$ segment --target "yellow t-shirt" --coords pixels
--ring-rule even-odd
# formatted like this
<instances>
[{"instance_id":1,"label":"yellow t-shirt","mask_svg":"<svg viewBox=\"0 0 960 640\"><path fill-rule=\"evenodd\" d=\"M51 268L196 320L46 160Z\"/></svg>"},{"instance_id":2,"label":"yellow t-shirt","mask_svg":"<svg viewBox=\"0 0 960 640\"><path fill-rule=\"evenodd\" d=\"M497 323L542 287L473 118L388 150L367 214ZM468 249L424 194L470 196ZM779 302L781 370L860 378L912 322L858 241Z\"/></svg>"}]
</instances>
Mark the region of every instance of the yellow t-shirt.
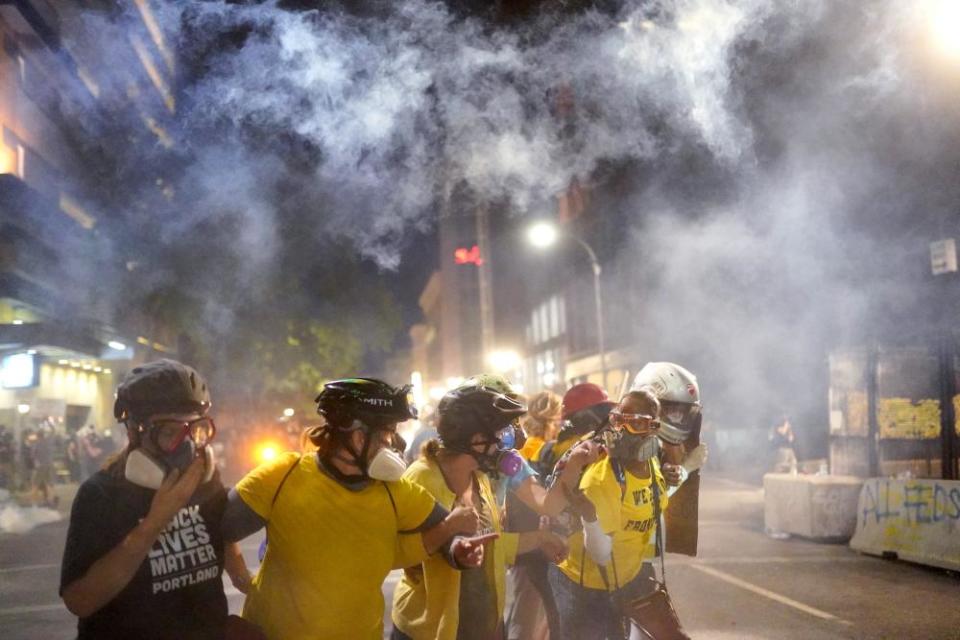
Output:
<instances>
[{"instance_id":1,"label":"yellow t-shirt","mask_svg":"<svg viewBox=\"0 0 960 640\"><path fill-rule=\"evenodd\" d=\"M541 450L545 444L545 440L543 438L536 436L529 436L524 445L519 452L522 457L529 461L533 462L537 461Z\"/></svg>"},{"instance_id":2,"label":"yellow t-shirt","mask_svg":"<svg viewBox=\"0 0 960 640\"><path fill-rule=\"evenodd\" d=\"M572 581L580 584L582 569L583 585L588 588L607 590L624 585L637 576L641 569L643 558L652 555L653 549L651 545L655 531L652 484L650 478L638 478L628 472L624 473L626 483L625 490L617 480L610 459L607 458L592 465L581 478L580 487L595 506L600 526L605 533L612 535L612 558L605 570L609 588L605 582L596 564L584 550L582 530L575 533L569 538L570 554L558 567ZM668 501L666 485L655 458L651 463L659 483L661 511L665 509Z\"/></svg>"},{"instance_id":3,"label":"yellow t-shirt","mask_svg":"<svg viewBox=\"0 0 960 640\"><path fill-rule=\"evenodd\" d=\"M325 639L382 639L384 604L380 587L396 561L401 531L410 531L422 525L434 508L435 499L423 489L407 480L387 483L376 481L359 491L351 491L319 469L315 455L305 455L296 463L297 453L286 453L250 472L235 488L245 503L267 521L268 544L266 554L244 604L243 617L260 626L270 640ZM297 467L288 477L274 505L270 505L282 479L295 463Z\"/></svg>"}]
</instances>

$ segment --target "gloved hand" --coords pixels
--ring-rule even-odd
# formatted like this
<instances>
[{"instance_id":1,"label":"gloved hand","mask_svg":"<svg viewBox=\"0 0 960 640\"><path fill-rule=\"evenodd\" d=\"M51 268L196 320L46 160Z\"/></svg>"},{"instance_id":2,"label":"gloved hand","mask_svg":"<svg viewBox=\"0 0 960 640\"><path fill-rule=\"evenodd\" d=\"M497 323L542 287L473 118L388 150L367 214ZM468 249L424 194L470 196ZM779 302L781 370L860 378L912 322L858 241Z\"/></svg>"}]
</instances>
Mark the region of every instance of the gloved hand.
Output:
<instances>
[{"instance_id":1,"label":"gloved hand","mask_svg":"<svg viewBox=\"0 0 960 640\"><path fill-rule=\"evenodd\" d=\"M701 443L684 457L682 465L687 472L690 473L699 469L705 464L708 456L708 449L705 443Z\"/></svg>"}]
</instances>

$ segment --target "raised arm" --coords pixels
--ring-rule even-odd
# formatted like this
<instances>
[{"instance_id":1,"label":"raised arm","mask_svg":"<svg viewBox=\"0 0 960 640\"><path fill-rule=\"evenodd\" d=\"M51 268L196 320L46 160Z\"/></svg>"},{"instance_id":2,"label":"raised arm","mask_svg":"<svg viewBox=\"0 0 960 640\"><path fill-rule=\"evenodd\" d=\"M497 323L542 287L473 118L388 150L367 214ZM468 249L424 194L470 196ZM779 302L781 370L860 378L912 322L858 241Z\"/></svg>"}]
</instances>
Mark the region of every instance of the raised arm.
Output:
<instances>
[{"instance_id":1,"label":"raised arm","mask_svg":"<svg viewBox=\"0 0 960 640\"><path fill-rule=\"evenodd\" d=\"M181 477L177 469L171 472L154 495L148 514L119 544L93 563L83 576L66 585L61 595L67 608L80 618L88 617L115 598L131 581L162 531L195 492L204 474L204 458L197 458Z\"/></svg>"},{"instance_id":2,"label":"raised arm","mask_svg":"<svg viewBox=\"0 0 960 640\"><path fill-rule=\"evenodd\" d=\"M527 506L541 515L555 517L567 507L569 488L577 486L581 472L588 465L596 461L603 455L601 445L591 441L585 441L577 445L572 449L569 457L558 479L550 489L546 489L533 477L526 478L515 490L516 497Z\"/></svg>"}]
</instances>

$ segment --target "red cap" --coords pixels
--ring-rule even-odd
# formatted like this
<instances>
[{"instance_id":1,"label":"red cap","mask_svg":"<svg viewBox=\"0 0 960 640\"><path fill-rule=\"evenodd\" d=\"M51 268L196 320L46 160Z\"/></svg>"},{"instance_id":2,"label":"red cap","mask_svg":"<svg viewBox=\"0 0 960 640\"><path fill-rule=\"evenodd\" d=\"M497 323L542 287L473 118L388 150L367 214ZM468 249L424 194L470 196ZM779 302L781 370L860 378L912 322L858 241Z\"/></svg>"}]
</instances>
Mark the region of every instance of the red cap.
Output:
<instances>
[{"instance_id":1,"label":"red cap","mask_svg":"<svg viewBox=\"0 0 960 640\"><path fill-rule=\"evenodd\" d=\"M606 403L611 404L607 393L598 385L591 383L580 383L570 388L563 397L562 406L562 416L565 420L571 415L589 407Z\"/></svg>"}]
</instances>

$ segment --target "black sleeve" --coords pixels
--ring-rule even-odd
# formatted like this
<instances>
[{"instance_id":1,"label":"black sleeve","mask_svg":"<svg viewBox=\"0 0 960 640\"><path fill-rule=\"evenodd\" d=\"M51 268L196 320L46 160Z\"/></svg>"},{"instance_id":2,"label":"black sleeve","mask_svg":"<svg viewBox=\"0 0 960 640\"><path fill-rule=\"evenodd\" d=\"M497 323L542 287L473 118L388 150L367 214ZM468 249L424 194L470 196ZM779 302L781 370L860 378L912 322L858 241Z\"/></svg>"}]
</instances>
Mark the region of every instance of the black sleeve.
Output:
<instances>
[{"instance_id":1,"label":"black sleeve","mask_svg":"<svg viewBox=\"0 0 960 640\"><path fill-rule=\"evenodd\" d=\"M231 489L228 494L226 509L221 523L224 539L227 543L236 542L258 531L266 525L267 521L260 516L246 504L235 489Z\"/></svg>"},{"instance_id":2,"label":"black sleeve","mask_svg":"<svg viewBox=\"0 0 960 640\"><path fill-rule=\"evenodd\" d=\"M404 534L421 533L428 530L441 523L450 512L438 502L434 504L433 509L423 522L417 527L411 530L398 531L398 533Z\"/></svg>"},{"instance_id":3,"label":"black sleeve","mask_svg":"<svg viewBox=\"0 0 960 640\"><path fill-rule=\"evenodd\" d=\"M92 479L82 484L73 502L61 568L60 591L61 596L65 587L84 576L92 565L111 550L115 536L107 534L103 529L111 520L106 517L109 512L110 502L102 487Z\"/></svg>"}]
</instances>

